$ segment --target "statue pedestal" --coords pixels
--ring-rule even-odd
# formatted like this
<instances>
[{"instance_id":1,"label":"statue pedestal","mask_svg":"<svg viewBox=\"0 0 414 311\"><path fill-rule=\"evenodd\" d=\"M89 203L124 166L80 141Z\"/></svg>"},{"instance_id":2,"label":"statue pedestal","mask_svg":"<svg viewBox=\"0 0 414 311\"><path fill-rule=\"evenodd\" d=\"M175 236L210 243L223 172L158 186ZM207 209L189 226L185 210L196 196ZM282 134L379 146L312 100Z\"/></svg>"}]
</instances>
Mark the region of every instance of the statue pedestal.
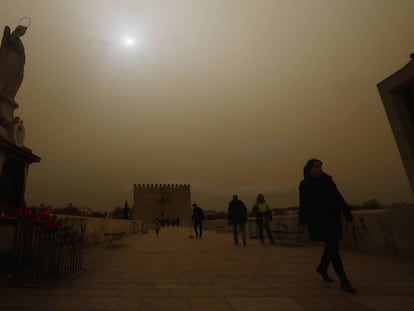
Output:
<instances>
[{"instance_id":1,"label":"statue pedestal","mask_svg":"<svg viewBox=\"0 0 414 311\"><path fill-rule=\"evenodd\" d=\"M16 217L18 208L25 206L25 188L29 165L34 162L39 162L40 158L32 153L32 151L24 146L25 131L22 120L14 115L14 112L19 106L14 99L23 79L23 74L25 62L25 56L24 47L20 37L25 34L27 27L19 24L11 34L9 26L4 27L2 42L0 49L0 216L1 220L0 225ZM10 240L15 241L16 239L12 237L8 239L3 237L0 241L0 274L4 273L11 269L12 265L10 254ZM13 225L6 224L8 227L0 233L11 235L13 232Z\"/></svg>"},{"instance_id":2,"label":"statue pedestal","mask_svg":"<svg viewBox=\"0 0 414 311\"><path fill-rule=\"evenodd\" d=\"M0 218L2 214L4 216L12 209L16 209L24 205L24 197L26 180L29 167L31 163L40 161L40 157L33 154L31 150L25 147L19 147L12 143L0 137Z\"/></svg>"},{"instance_id":3,"label":"statue pedestal","mask_svg":"<svg viewBox=\"0 0 414 311\"><path fill-rule=\"evenodd\" d=\"M31 150L23 145L24 139L24 131L23 122L18 118L13 116L14 110L19 106L5 97L0 97L0 232L1 236L0 243L0 276L9 273L12 266L12 256L14 236L15 220L19 207L25 206L25 191L27 175L31 163L40 161L40 157L32 153Z\"/></svg>"}]
</instances>

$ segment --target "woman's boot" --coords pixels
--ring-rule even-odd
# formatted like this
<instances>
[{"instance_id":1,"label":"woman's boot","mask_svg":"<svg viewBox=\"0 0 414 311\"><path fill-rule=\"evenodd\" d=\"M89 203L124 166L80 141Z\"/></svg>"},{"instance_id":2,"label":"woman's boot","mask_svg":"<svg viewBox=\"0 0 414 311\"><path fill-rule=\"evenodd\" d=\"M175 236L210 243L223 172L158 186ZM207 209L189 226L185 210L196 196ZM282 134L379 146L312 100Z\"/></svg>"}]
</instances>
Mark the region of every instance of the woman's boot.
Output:
<instances>
[{"instance_id":1,"label":"woman's boot","mask_svg":"<svg viewBox=\"0 0 414 311\"><path fill-rule=\"evenodd\" d=\"M356 293L356 290L349 281L345 275L341 276L340 277L340 281L342 290L343 290L350 293Z\"/></svg>"},{"instance_id":2,"label":"woman's boot","mask_svg":"<svg viewBox=\"0 0 414 311\"><path fill-rule=\"evenodd\" d=\"M320 267L322 266L318 266L317 265L316 270L322 277L325 282L333 282L333 279L331 279L326 270L322 268Z\"/></svg>"}]
</instances>

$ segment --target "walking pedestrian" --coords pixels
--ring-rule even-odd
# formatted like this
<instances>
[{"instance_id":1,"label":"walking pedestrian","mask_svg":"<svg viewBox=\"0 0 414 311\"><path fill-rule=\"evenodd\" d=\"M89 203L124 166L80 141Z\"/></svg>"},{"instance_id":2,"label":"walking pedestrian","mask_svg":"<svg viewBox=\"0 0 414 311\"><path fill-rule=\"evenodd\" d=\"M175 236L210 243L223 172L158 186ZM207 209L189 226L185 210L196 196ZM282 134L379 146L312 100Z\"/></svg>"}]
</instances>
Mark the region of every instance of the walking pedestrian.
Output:
<instances>
[{"instance_id":1,"label":"walking pedestrian","mask_svg":"<svg viewBox=\"0 0 414 311\"><path fill-rule=\"evenodd\" d=\"M201 207L200 207L195 203L193 204L192 205L193 211L192 215L192 219L196 235L196 239L202 237L203 229L203 225L204 213Z\"/></svg>"},{"instance_id":2,"label":"walking pedestrian","mask_svg":"<svg viewBox=\"0 0 414 311\"><path fill-rule=\"evenodd\" d=\"M341 287L345 292L355 293L356 291L347 278L339 252L339 242L342 238L341 215L342 213L348 222L353 222L353 216L348 205L338 190L331 176L322 171L323 162L317 159L309 159L306 164L303 171L304 179L300 182L299 191L300 200L299 219L299 223L307 227L310 239L325 242L325 247L319 264L315 270L321 275L324 281L329 282L333 282L327 272L329 264L331 263L340 280Z\"/></svg>"},{"instance_id":3,"label":"walking pedestrian","mask_svg":"<svg viewBox=\"0 0 414 311\"><path fill-rule=\"evenodd\" d=\"M244 246L246 246L246 235L245 226L247 219L247 210L245 205L243 201L239 200L237 195L233 195L233 199L229 202L228 207L228 219L229 225L233 225L233 230L234 244L237 245L238 243L238 229L240 229L241 234Z\"/></svg>"},{"instance_id":4,"label":"walking pedestrian","mask_svg":"<svg viewBox=\"0 0 414 311\"><path fill-rule=\"evenodd\" d=\"M154 227L156 234L157 238L158 236L160 231L161 223L160 225L160 221L157 217L154 222Z\"/></svg>"},{"instance_id":5,"label":"walking pedestrian","mask_svg":"<svg viewBox=\"0 0 414 311\"><path fill-rule=\"evenodd\" d=\"M259 236L259 238L262 244L264 244L264 239L263 228L265 229L269 240L270 240L271 244L274 244L274 239L272 233L270 229L270 224L272 221L272 212L269 207L269 206L265 200L264 195L262 194L258 194L255 205L254 204L253 211L254 215L255 213L256 218L256 222L258 226Z\"/></svg>"}]
</instances>

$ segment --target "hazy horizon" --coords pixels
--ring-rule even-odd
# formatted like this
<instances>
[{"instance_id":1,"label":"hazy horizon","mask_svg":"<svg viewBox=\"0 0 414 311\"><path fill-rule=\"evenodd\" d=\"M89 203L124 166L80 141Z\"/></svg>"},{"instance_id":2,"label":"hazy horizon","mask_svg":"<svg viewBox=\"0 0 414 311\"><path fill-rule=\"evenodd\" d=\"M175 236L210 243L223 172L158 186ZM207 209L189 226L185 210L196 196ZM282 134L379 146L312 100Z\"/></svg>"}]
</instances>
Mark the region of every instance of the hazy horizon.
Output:
<instances>
[{"instance_id":1,"label":"hazy horizon","mask_svg":"<svg viewBox=\"0 0 414 311\"><path fill-rule=\"evenodd\" d=\"M30 16L31 24L23 38L26 54L25 78L15 100L20 104L14 115L23 119L26 130L25 145L43 160L30 166L26 189L27 204L48 204L61 208L70 203L97 211L109 211L126 201L133 206L133 184L191 184L192 200L207 210L225 210L234 192L250 206L258 193L263 193L272 208L298 205L298 187L306 160L315 157L323 160L325 171L332 176L346 200L352 205L376 198L382 204L414 200L376 85L406 64L414 50L412 38L414 2L409 0L327 1L283 0L251 2L247 0L173 1L98 1L2 0L1 28L7 25L14 29L22 16Z\"/></svg>"}]
</instances>

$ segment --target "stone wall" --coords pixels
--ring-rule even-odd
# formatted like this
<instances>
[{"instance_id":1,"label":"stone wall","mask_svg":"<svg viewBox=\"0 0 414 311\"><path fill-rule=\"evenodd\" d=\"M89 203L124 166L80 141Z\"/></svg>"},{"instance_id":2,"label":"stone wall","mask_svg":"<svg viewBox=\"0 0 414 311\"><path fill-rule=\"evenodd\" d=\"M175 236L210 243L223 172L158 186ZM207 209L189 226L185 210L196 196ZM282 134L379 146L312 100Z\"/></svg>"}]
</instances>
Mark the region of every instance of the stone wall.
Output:
<instances>
[{"instance_id":1,"label":"stone wall","mask_svg":"<svg viewBox=\"0 0 414 311\"><path fill-rule=\"evenodd\" d=\"M399 209L354 211L353 214L355 219L353 223L349 223L343 222L343 228L344 238L341 243L342 247L356 249L364 251L405 256L414 258L414 227L412 223L414 216L414 208L403 208ZM291 215L287 216L273 216L272 230L280 229L290 231L297 231L299 228L297 215ZM205 226L208 230L215 230L221 232L231 232L232 227L227 225L227 220L208 220ZM302 240L310 242L307 233ZM249 237L249 227L247 224L246 229L247 236ZM291 238L287 235L286 238Z\"/></svg>"},{"instance_id":2,"label":"stone wall","mask_svg":"<svg viewBox=\"0 0 414 311\"><path fill-rule=\"evenodd\" d=\"M414 257L414 227L411 222L414 218L414 208L403 208L399 209L359 211L353 212L355 219L353 223L349 224L344 222L343 226L344 238L340 245L346 248L359 249L359 250ZM142 221L138 220L129 220L105 218L97 218L66 216L60 216L74 226L75 230L79 230L82 223L86 221L86 229L85 246L90 246L100 244L105 242L105 238L104 233L117 232L124 232L127 234L142 233ZM272 230L280 229L294 231L298 230L298 220L296 215L290 215L288 216L274 216L272 224ZM227 225L227 220L209 220L205 222L205 229L223 232L231 232L232 227ZM150 231L152 228L152 224L145 224ZM249 237L249 227L247 224L246 229L247 234ZM303 240L309 240L306 235ZM182 226L190 226L187 223Z\"/></svg>"},{"instance_id":3,"label":"stone wall","mask_svg":"<svg viewBox=\"0 0 414 311\"><path fill-rule=\"evenodd\" d=\"M126 235L138 233L142 233L142 221L138 220L129 220L119 219L105 218L85 217L69 216L63 215L59 215L59 219L63 220L73 227L75 231L80 231L82 226L86 224L85 240L84 245L87 246L91 246L101 244L109 240L104 234L107 233L114 233L125 232Z\"/></svg>"},{"instance_id":4,"label":"stone wall","mask_svg":"<svg viewBox=\"0 0 414 311\"><path fill-rule=\"evenodd\" d=\"M190 185L174 184L134 184L134 202L133 211L134 219L139 219L149 222L153 222L156 218L163 219L169 219L171 221L179 218L181 223L189 221L191 217L191 189Z\"/></svg>"},{"instance_id":5,"label":"stone wall","mask_svg":"<svg viewBox=\"0 0 414 311\"><path fill-rule=\"evenodd\" d=\"M414 208L403 208L399 209L395 209L371 211L354 212L355 220L352 224L344 224L344 238L343 245L347 247L355 248L363 250L388 253L406 256L410 257L414 257L414 228L412 224L414 217Z\"/></svg>"}]
</instances>

